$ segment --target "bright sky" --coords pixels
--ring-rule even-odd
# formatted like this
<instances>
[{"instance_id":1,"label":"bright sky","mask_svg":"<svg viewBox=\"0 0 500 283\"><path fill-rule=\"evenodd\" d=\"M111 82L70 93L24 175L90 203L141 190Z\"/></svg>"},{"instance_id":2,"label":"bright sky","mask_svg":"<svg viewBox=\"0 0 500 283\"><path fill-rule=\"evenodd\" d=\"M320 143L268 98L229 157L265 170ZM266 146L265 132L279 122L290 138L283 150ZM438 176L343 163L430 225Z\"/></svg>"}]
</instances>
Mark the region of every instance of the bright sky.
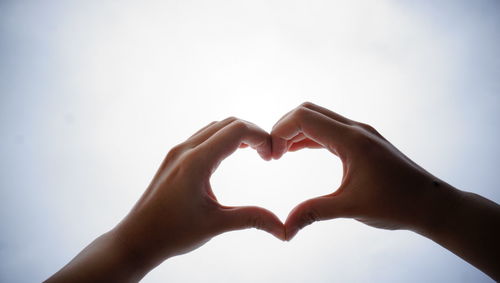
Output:
<instances>
[{"instance_id":1,"label":"bright sky","mask_svg":"<svg viewBox=\"0 0 500 283\"><path fill-rule=\"evenodd\" d=\"M458 188L475 192L500 203L498 180L500 153L498 145L500 122L500 4L493 0L463 1L287 1L283 0L231 1L0 1L0 282L34 282L44 280L74 257L82 248L123 218L145 189L167 151L207 123L234 115L268 129L284 114L303 101L311 101L377 128L382 134L417 163ZM489 278L440 246L412 232L376 230L353 220L341 219L312 224L286 244L261 231L249 230L223 234L191 253L170 259L146 276L143 282L489 282ZM213 189L223 205L256 204L272 210L284 221L290 209L302 200L335 190L341 180L341 161L324 150L305 150L268 163L261 160L252 150L244 149L227 158L212 178Z\"/></svg>"}]
</instances>

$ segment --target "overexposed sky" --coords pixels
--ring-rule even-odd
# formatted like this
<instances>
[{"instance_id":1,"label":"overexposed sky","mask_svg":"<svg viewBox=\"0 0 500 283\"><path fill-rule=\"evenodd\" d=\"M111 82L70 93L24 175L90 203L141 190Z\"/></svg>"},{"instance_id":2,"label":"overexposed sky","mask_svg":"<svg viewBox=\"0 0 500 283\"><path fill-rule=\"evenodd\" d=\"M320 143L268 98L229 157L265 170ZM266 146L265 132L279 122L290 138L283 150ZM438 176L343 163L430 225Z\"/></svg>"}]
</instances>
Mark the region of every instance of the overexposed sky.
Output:
<instances>
[{"instance_id":1,"label":"overexposed sky","mask_svg":"<svg viewBox=\"0 0 500 283\"><path fill-rule=\"evenodd\" d=\"M44 280L74 257L87 244L121 220L146 188L167 151L209 122L233 115L248 120L268 130L282 115L303 101L312 101L349 117L373 125L402 151L432 173L460 189L473 191L500 203L498 179L500 112L500 5L494 0L464 1L116 1L3 1L0 7L0 282L34 282ZM258 230L248 230L222 234L194 252L168 260L145 277L144 282L486 282L490 278L431 241L410 232L377 230L352 220L340 219L310 225L286 244ZM335 190L341 180L341 161L324 150L307 150L286 155L279 161L263 162L251 149L240 150L223 162L211 180L218 199L228 205L251 204L267 207L284 220L292 207L300 201Z\"/></svg>"}]
</instances>

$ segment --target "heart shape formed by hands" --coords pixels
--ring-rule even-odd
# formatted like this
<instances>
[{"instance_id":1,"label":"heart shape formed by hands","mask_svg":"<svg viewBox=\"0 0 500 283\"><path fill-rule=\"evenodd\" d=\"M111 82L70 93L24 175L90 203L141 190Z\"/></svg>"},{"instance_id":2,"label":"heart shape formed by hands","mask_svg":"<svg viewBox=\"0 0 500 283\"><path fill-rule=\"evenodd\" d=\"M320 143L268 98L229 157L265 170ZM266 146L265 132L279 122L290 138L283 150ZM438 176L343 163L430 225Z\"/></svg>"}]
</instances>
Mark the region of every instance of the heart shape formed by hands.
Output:
<instances>
[{"instance_id":1,"label":"heart shape formed by hands","mask_svg":"<svg viewBox=\"0 0 500 283\"><path fill-rule=\"evenodd\" d=\"M266 231L283 240L290 240L304 227L316 221L343 217L352 218L375 227L393 229L417 224L430 213L418 209L415 204L428 200L428 195L423 188L435 178L407 158L370 126L346 118L334 112L311 103L304 103L281 118L269 133L253 124L233 117L211 123L180 144L171 149L148 188L129 214L116 229L118 234L137 250L144 251L152 258L150 262L157 263L168 256L181 254L196 248L217 235L229 231L254 227ZM274 213L261 207L251 206L226 206L219 203L211 187L210 178L222 161L238 149L247 146L254 148L264 160L279 159L288 151L295 151L305 148L322 148L339 157L342 162L343 174L340 187L330 193L301 202L291 210L284 224Z\"/></svg>"},{"instance_id":2,"label":"heart shape formed by hands","mask_svg":"<svg viewBox=\"0 0 500 283\"><path fill-rule=\"evenodd\" d=\"M268 209L275 214L284 222L291 209L303 201L312 197L329 194L338 188L342 177L342 164L339 159L323 149L309 150L303 150L285 155L279 160L264 162L256 156L252 149L239 150L222 162L220 166L211 177L210 182L215 195L219 203L232 206L255 205Z\"/></svg>"},{"instance_id":3,"label":"heart shape formed by hands","mask_svg":"<svg viewBox=\"0 0 500 283\"><path fill-rule=\"evenodd\" d=\"M316 221L343 217L352 218L374 227L390 229L408 228L429 237L460 255L469 253L469 257L464 257L494 275L498 275L496 250L484 242L496 243L497 237L490 224L498 222L498 205L482 198L459 191L436 178L405 156L369 125L353 121L322 107L309 103L304 103L281 118L273 128L270 134L251 123L234 118L212 123L203 128L184 142L170 150L148 188L124 220L110 231L97 239L64 268L50 279L59 282L76 281L68 279L76 276L81 281L103 281L120 282L127 278L137 281L153 268L167 258L185 253L197 248L221 233L253 227L262 229L283 240L291 240L301 228ZM289 151L295 151L305 148L324 148L340 158L343 168L343 176L339 188L331 193L304 201L296 206L289 214L284 225L271 211L255 206L224 206L218 202L211 188L210 178L220 163L240 147L254 147L264 160L278 159ZM437 230L435 223L444 224L452 234L444 233L440 226ZM468 201L466 210L456 209ZM464 221L470 229L464 229L459 223ZM434 221L436 214L440 220Z\"/></svg>"},{"instance_id":4,"label":"heart shape formed by hands","mask_svg":"<svg viewBox=\"0 0 500 283\"><path fill-rule=\"evenodd\" d=\"M338 149L333 147L333 143L321 137L329 136L328 132L318 134L318 123L327 122L322 120L329 119L339 119L345 123L349 123L353 122L335 113L311 103L304 103L281 118L275 125L272 131L269 135L270 143L270 148L265 147L267 143L261 143L249 145L259 153L264 160L279 159L287 152L292 152L307 148L317 149L324 148L338 156ZM332 198L340 193L340 190L334 189L334 191L322 196L303 202L298 205L290 212L284 225L285 229L285 239L289 240L296 234L298 230L309 224L322 218L316 210L311 204L316 201L320 201ZM239 147L244 148L250 146L246 143L242 142ZM263 226L261 223L254 226ZM314 118L314 120L306 120L310 118ZM317 117L311 116L316 114ZM345 180L345 176L341 179ZM346 168L344 164L343 168Z\"/></svg>"},{"instance_id":5,"label":"heart shape formed by hands","mask_svg":"<svg viewBox=\"0 0 500 283\"><path fill-rule=\"evenodd\" d=\"M348 119L332 111L311 103L304 103L281 118L275 125L269 135L270 142L248 143L266 160L279 159L287 152L300 150L306 148L324 148L342 160L343 174L342 181L339 187L328 194L307 200L295 206L289 214L284 225L286 241L292 239L300 229L316 221L342 217L354 218L366 224L380 228L396 229L406 225L407 219L415 217L404 213L394 214L395 211L406 211L405 206L413 202L412 198L415 194L402 191L386 193L387 188L398 187L405 187L408 179L415 180L415 170L424 171L404 156L386 140L371 126ZM426 183L428 174L418 180ZM244 139L239 147L248 147ZM393 170L398 170L398 175L394 177ZM386 167L376 167L383 162ZM266 225L257 223L258 228Z\"/></svg>"}]
</instances>

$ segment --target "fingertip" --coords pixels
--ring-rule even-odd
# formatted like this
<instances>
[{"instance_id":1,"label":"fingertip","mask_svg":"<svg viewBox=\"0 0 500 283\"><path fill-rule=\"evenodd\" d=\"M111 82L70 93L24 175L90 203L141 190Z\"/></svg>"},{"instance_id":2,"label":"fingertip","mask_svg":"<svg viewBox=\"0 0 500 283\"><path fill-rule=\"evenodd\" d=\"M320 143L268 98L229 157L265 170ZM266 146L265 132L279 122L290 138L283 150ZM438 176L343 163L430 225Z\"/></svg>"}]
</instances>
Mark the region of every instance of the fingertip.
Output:
<instances>
[{"instance_id":1,"label":"fingertip","mask_svg":"<svg viewBox=\"0 0 500 283\"><path fill-rule=\"evenodd\" d=\"M263 222L261 226L255 228L259 228L268 232L277 238L283 241L287 240L286 239L285 231L285 227L284 225L278 217L273 213L272 212L265 209L261 209L263 210Z\"/></svg>"},{"instance_id":2,"label":"fingertip","mask_svg":"<svg viewBox=\"0 0 500 283\"><path fill-rule=\"evenodd\" d=\"M262 222L258 225L254 226L254 228L255 228L266 231L275 237L283 241L285 241L286 240L284 224L280 221L278 217L271 212L266 210L265 210L264 214L262 218Z\"/></svg>"},{"instance_id":3,"label":"fingertip","mask_svg":"<svg viewBox=\"0 0 500 283\"><path fill-rule=\"evenodd\" d=\"M285 239L286 241L290 241L295 237L299 230L299 228L295 226L293 227L286 227L285 225Z\"/></svg>"},{"instance_id":4,"label":"fingertip","mask_svg":"<svg viewBox=\"0 0 500 283\"><path fill-rule=\"evenodd\" d=\"M284 225L281 221L275 214L268 210L260 207L252 206L245 207L227 207L225 208L227 220L223 224L225 231L236 230L251 228L255 228L269 233L275 237L283 241L285 240L285 236Z\"/></svg>"},{"instance_id":5,"label":"fingertip","mask_svg":"<svg viewBox=\"0 0 500 283\"><path fill-rule=\"evenodd\" d=\"M272 141L268 139L264 145L259 147L257 150L262 159L264 159L265 161L269 161L273 158L272 145Z\"/></svg>"},{"instance_id":6,"label":"fingertip","mask_svg":"<svg viewBox=\"0 0 500 283\"><path fill-rule=\"evenodd\" d=\"M296 236L297 233L302 229L318 220L317 216L314 215L311 210L307 207L311 200L302 203L293 208L289 214L284 224L285 228L286 237L287 241L289 241Z\"/></svg>"},{"instance_id":7,"label":"fingertip","mask_svg":"<svg viewBox=\"0 0 500 283\"><path fill-rule=\"evenodd\" d=\"M270 233L277 238L282 241L286 241L286 235L285 230L283 226L282 224L281 227L275 226Z\"/></svg>"},{"instance_id":8,"label":"fingertip","mask_svg":"<svg viewBox=\"0 0 500 283\"><path fill-rule=\"evenodd\" d=\"M293 213L297 210L295 209L291 211L286 220L284 226L285 233L285 237L286 241L290 241L297 234L300 229L296 222L297 220L296 213Z\"/></svg>"},{"instance_id":9,"label":"fingertip","mask_svg":"<svg viewBox=\"0 0 500 283\"><path fill-rule=\"evenodd\" d=\"M266 161L268 161L272 160L272 155L269 155L265 156L261 155L262 159Z\"/></svg>"},{"instance_id":10,"label":"fingertip","mask_svg":"<svg viewBox=\"0 0 500 283\"><path fill-rule=\"evenodd\" d=\"M271 152L264 152L258 151L259 155L262 159L266 161L270 161L272 158L273 157Z\"/></svg>"},{"instance_id":11,"label":"fingertip","mask_svg":"<svg viewBox=\"0 0 500 283\"><path fill-rule=\"evenodd\" d=\"M287 149L287 141L281 138L277 137L272 137L272 157L276 160L280 159Z\"/></svg>"}]
</instances>

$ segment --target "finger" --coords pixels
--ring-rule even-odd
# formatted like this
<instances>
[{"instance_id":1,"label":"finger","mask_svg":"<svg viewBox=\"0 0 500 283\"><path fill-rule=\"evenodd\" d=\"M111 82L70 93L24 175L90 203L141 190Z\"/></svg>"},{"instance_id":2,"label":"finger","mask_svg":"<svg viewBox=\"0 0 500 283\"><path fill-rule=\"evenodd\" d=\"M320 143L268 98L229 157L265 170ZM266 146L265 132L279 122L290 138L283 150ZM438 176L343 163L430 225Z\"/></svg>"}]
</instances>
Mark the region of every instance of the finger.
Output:
<instances>
[{"instance_id":1,"label":"finger","mask_svg":"<svg viewBox=\"0 0 500 283\"><path fill-rule=\"evenodd\" d=\"M213 122L203 128L196 133L186 141L186 145L187 144L191 147L195 147L202 143L209 138L215 133L237 119L237 118L233 117L229 117L219 122Z\"/></svg>"},{"instance_id":2,"label":"finger","mask_svg":"<svg viewBox=\"0 0 500 283\"><path fill-rule=\"evenodd\" d=\"M200 129L188 138L188 140L192 138L200 133L209 127L218 122L216 121L214 121L212 122Z\"/></svg>"},{"instance_id":3,"label":"finger","mask_svg":"<svg viewBox=\"0 0 500 283\"><path fill-rule=\"evenodd\" d=\"M306 102L302 104L302 106L320 113L328 117L340 122L348 125L352 125L356 123L356 122L341 115L328 109L315 104L310 102Z\"/></svg>"},{"instance_id":4,"label":"finger","mask_svg":"<svg viewBox=\"0 0 500 283\"><path fill-rule=\"evenodd\" d=\"M283 224L275 214L263 208L252 206L245 206L241 207L223 207L222 228L224 232L252 228L256 228L267 232L282 240L285 240L285 233Z\"/></svg>"},{"instance_id":5,"label":"finger","mask_svg":"<svg viewBox=\"0 0 500 283\"><path fill-rule=\"evenodd\" d=\"M302 133L308 138L328 149L333 152L338 152L338 149L342 149L344 144L347 144L346 138L349 128L349 126L339 122L313 110L305 107L299 107L274 126L271 134L272 140L273 158L278 159L287 151L287 142L300 133Z\"/></svg>"},{"instance_id":6,"label":"finger","mask_svg":"<svg viewBox=\"0 0 500 283\"><path fill-rule=\"evenodd\" d=\"M338 195L334 196L329 195L310 199L296 206L289 214L285 223L285 232L287 241L291 240L297 233L301 229L317 221L343 217L347 217L349 208L344 198Z\"/></svg>"},{"instance_id":7,"label":"finger","mask_svg":"<svg viewBox=\"0 0 500 283\"><path fill-rule=\"evenodd\" d=\"M279 122L290 115L295 109L293 109L289 111L278 120L275 124L279 123Z\"/></svg>"},{"instance_id":8,"label":"finger","mask_svg":"<svg viewBox=\"0 0 500 283\"><path fill-rule=\"evenodd\" d=\"M242 120L235 120L220 130L205 141L196 148L196 153L202 160L203 164L207 164L208 168L215 169L221 161L231 154L243 143L248 145L257 150L261 157L266 160L270 160L271 156L271 143L269 134L260 128L253 124Z\"/></svg>"},{"instance_id":9,"label":"finger","mask_svg":"<svg viewBox=\"0 0 500 283\"><path fill-rule=\"evenodd\" d=\"M305 139L307 139L307 137L302 133L300 133L298 134L291 139L290 138L289 142L293 143L301 141Z\"/></svg>"},{"instance_id":10,"label":"finger","mask_svg":"<svg viewBox=\"0 0 500 283\"><path fill-rule=\"evenodd\" d=\"M348 125L352 125L356 122L343 116L330 110L310 102L304 102L298 107L303 107L308 108L340 122ZM277 123L279 122L291 114L294 110L291 110L284 115L279 119Z\"/></svg>"},{"instance_id":11,"label":"finger","mask_svg":"<svg viewBox=\"0 0 500 283\"><path fill-rule=\"evenodd\" d=\"M287 148L288 148L294 143L300 142L301 141L305 139L307 139L307 137L302 133L300 133L298 134L291 139L289 140L287 140Z\"/></svg>"},{"instance_id":12,"label":"finger","mask_svg":"<svg viewBox=\"0 0 500 283\"><path fill-rule=\"evenodd\" d=\"M323 146L309 139L306 139L299 142L293 143L288 146L288 150L286 151L292 152L300 150L305 148L309 148L314 149L323 148Z\"/></svg>"}]
</instances>

